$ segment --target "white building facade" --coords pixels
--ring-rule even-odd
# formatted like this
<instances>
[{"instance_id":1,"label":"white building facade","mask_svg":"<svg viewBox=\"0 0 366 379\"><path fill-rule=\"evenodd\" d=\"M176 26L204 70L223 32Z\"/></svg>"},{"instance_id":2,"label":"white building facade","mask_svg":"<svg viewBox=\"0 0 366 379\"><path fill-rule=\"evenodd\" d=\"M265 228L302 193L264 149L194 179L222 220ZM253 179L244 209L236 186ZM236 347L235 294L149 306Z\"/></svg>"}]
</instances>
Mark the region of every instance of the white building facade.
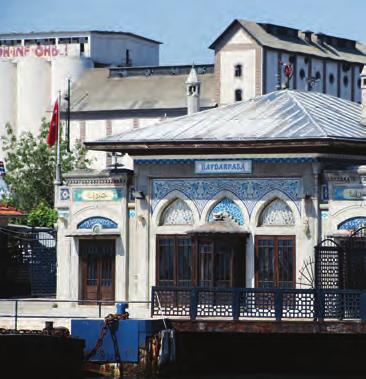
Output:
<instances>
[{"instance_id":1,"label":"white building facade","mask_svg":"<svg viewBox=\"0 0 366 379\"><path fill-rule=\"evenodd\" d=\"M84 32L54 32L18 34L0 34L0 84L2 89L0 105L0 133L4 134L6 122L10 124L19 136L23 131L29 131L36 135L39 131L41 121L44 117L48 120L54 102L57 98L59 90L64 93L67 88L67 78L73 83L77 81L84 72L94 67L121 65L126 66L139 65L159 65L159 42L130 33L101 31L88 31Z\"/></svg>"}]
</instances>

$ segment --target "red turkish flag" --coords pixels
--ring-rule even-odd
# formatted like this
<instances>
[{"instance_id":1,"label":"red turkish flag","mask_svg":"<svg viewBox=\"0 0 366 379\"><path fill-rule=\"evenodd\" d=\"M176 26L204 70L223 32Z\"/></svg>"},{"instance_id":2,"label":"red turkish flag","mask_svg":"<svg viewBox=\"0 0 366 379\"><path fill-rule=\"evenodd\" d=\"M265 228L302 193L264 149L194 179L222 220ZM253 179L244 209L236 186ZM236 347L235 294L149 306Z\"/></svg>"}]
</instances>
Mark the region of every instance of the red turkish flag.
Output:
<instances>
[{"instance_id":1,"label":"red turkish flag","mask_svg":"<svg viewBox=\"0 0 366 379\"><path fill-rule=\"evenodd\" d=\"M58 112L58 101L56 100L54 107L53 113L51 119L48 133L47 138L47 143L49 146L53 146L57 140L58 136L58 117L59 119Z\"/></svg>"}]
</instances>

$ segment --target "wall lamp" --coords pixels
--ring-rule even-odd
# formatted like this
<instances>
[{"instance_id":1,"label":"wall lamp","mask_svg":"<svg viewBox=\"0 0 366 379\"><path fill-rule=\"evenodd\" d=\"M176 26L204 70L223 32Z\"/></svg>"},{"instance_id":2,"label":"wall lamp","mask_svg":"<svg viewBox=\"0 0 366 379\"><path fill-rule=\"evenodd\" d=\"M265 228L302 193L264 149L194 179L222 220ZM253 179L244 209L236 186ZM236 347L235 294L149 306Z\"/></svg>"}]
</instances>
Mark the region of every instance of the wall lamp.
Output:
<instances>
[{"instance_id":1,"label":"wall lamp","mask_svg":"<svg viewBox=\"0 0 366 379\"><path fill-rule=\"evenodd\" d=\"M136 199L145 199L145 194L141 191L134 191L133 193L132 191L132 196Z\"/></svg>"}]
</instances>

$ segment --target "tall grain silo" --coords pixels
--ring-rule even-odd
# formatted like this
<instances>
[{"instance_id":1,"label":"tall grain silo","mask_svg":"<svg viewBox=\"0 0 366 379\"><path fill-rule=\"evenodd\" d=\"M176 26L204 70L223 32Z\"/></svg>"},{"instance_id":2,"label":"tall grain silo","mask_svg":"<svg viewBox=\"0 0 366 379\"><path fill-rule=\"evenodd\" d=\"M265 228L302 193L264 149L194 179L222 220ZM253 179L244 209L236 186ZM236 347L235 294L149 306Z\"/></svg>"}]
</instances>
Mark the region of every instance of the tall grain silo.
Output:
<instances>
[{"instance_id":1,"label":"tall grain silo","mask_svg":"<svg viewBox=\"0 0 366 379\"><path fill-rule=\"evenodd\" d=\"M3 136L5 133L5 126L8 122L15 129L16 117L16 94L17 72L17 65L9 61L5 61L0 61L0 125L0 136Z\"/></svg>"},{"instance_id":2,"label":"tall grain silo","mask_svg":"<svg viewBox=\"0 0 366 379\"><path fill-rule=\"evenodd\" d=\"M47 121L50 116L46 111L50 108L51 88L51 63L44 59L30 56L20 60L19 59L17 73L17 134L19 135L24 131L29 131L38 136L43 116Z\"/></svg>"},{"instance_id":3,"label":"tall grain silo","mask_svg":"<svg viewBox=\"0 0 366 379\"><path fill-rule=\"evenodd\" d=\"M56 100L58 95L58 91L64 92L67 88L67 79L70 78L71 82L75 81L88 69L93 68L93 62L90 58L84 57L62 56L58 56L52 60L51 88L52 94L52 103Z\"/></svg>"}]
</instances>

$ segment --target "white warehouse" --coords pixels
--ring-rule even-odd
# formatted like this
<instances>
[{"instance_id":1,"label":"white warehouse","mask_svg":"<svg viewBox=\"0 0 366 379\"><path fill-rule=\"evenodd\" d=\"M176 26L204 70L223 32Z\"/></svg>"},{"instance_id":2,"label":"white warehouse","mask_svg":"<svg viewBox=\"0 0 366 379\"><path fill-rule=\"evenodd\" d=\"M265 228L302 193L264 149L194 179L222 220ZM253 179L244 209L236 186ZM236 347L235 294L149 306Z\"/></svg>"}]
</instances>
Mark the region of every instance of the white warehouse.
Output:
<instances>
[{"instance_id":1,"label":"white warehouse","mask_svg":"<svg viewBox=\"0 0 366 379\"><path fill-rule=\"evenodd\" d=\"M0 103L0 134L3 134L6 123L10 123L18 135L24 131L38 132L42 118L47 118L59 91L65 91L68 77L73 83L88 69L94 67L117 66L136 66L159 65L159 48L160 42L130 33L106 31L80 31L78 32L43 32L20 34L0 34L0 88L2 88Z\"/></svg>"}]
</instances>

